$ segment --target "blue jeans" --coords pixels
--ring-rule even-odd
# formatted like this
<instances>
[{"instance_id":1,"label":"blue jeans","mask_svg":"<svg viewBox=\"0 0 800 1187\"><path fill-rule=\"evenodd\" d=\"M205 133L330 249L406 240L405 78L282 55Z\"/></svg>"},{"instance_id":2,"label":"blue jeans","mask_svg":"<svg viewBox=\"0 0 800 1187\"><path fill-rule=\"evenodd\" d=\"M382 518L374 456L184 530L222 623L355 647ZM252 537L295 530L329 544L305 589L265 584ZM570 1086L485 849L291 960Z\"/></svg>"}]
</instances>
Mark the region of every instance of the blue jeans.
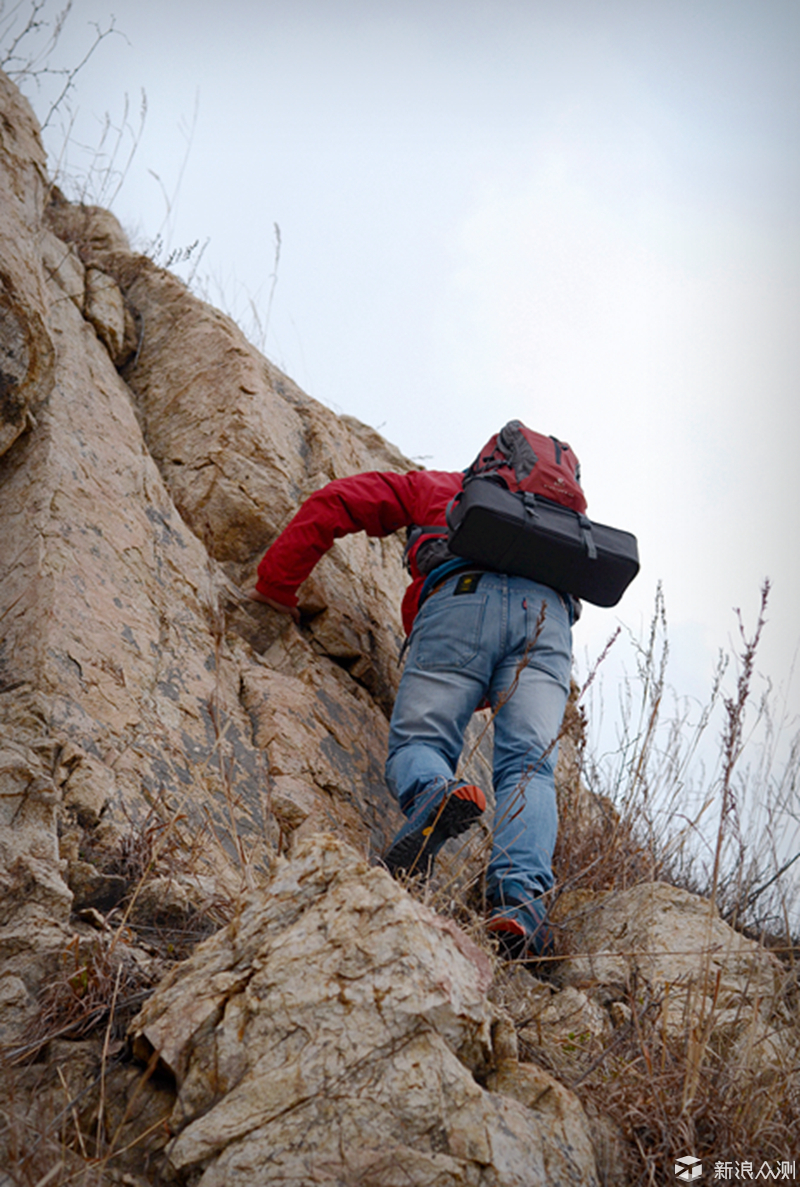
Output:
<instances>
[{"instance_id":1,"label":"blue jeans","mask_svg":"<svg viewBox=\"0 0 800 1187\"><path fill-rule=\"evenodd\" d=\"M474 711L487 699L494 711L493 780L496 804L492 854L488 870L487 890L490 901L499 905L510 899L522 902L537 897L553 886L552 859L558 825L554 779L558 735L568 694L571 668L571 622L566 601L550 588L521 577L484 572L473 592L458 593L460 573L454 574L425 601L414 623L404 670L392 716L386 772L387 782L406 817L433 786L454 778L467 725Z\"/></svg>"}]
</instances>

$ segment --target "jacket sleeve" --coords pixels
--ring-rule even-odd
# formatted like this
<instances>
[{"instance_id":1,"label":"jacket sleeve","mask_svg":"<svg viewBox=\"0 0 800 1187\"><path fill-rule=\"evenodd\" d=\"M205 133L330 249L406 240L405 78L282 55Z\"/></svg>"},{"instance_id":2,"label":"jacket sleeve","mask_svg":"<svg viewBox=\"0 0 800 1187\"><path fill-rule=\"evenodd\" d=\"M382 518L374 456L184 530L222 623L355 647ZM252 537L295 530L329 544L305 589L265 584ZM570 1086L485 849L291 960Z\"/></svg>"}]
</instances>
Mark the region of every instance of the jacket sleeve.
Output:
<instances>
[{"instance_id":1,"label":"jacket sleeve","mask_svg":"<svg viewBox=\"0 0 800 1187\"><path fill-rule=\"evenodd\" d=\"M416 473L368 472L332 481L310 496L268 550L259 565L256 587L259 592L285 605L293 607L297 605L296 591L337 538L360 531L376 537L386 536L414 522Z\"/></svg>"}]
</instances>

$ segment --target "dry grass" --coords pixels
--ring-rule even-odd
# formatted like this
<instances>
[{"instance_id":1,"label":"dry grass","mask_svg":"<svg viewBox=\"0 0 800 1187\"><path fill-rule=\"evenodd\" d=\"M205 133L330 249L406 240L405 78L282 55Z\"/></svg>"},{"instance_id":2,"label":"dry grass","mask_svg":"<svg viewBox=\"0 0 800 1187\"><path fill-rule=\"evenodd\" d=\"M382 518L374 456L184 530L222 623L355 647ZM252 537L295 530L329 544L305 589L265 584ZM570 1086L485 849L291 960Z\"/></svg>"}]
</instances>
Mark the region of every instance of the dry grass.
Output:
<instances>
[{"instance_id":1,"label":"dry grass","mask_svg":"<svg viewBox=\"0 0 800 1187\"><path fill-rule=\"evenodd\" d=\"M660 1001L642 1002L632 993L628 999L632 1018L618 1033L610 1049L572 1084L583 1100L612 1118L626 1142L627 1184L657 1184L667 1179L666 1171L677 1158L690 1153L705 1163L753 1161L757 1169L767 1162L773 1166L797 1155L797 1135L800 1130L800 1081L797 1074L797 1051L787 1048L767 1065L760 1058L737 1059L704 1043L698 1060L697 1035L690 1030L679 1036L664 1035Z\"/></svg>"},{"instance_id":2,"label":"dry grass","mask_svg":"<svg viewBox=\"0 0 800 1187\"><path fill-rule=\"evenodd\" d=\"M41 993L38 1013L19 1047L8 1053L11 1064L23 1062L37 1054L55 1038L78 1039L94 1032L107 1021L113 1028L115 1038L120 1038L127 1023L148 995L152 987L151 979L132 957L128 948L99 938L83 943L77 934L61 958L61 967L57 976L46 985Z\"/></svg>"},{"instance_id":3,"label":"dry grass","mask_svg":"<svg viewBox=\"0 0 800 1187\"><path fill-rule=\"evenodd\" d=\"M197 943L226 922L236 907L224 892L186 897L185 888L197 887L210 845L209 837L189 828L185 815L162 796L152 802L144 818L132 822L115 850L94 856L104 872L123 876L129 885L123 901L104 919L94 910L91 924L75 922L76 933L61 957L59 971L42 990L37 1014L19 1044L3 1053L4 1084L0 1130L9 1154L8 1174L19 1187L41 1187L42 1183L91 1187L125 1181L109 1174L141 1170L144 1161L156 1157L169 1136L164 1124L174 1101L174 1088L150 1083L154 1067L142 1070L131 1064L125 1040L128 1024L172 964L188 955ZM170 886L182 892L170 898Z\"/></svg>"},{"instance_id":4,"label":"dry grass","mask_svg":"<svg viewBox=\"0 0 800 1187\"><path fill-rule=\"evenodd\" d=\"M800 925L794 869L800 855L800 803L797 796L800 743L796 720L787 724L795 733L781 762L777 756L787 730L773 718L769 686L760 696L754 688L755 660L767 609L769 583L764 583L757 622L749 637L739 615L740 654L732 657L720 654L707 702L699 707L670 694L666 681L669 650L664 599L659 589L648 637L644 643L634 642L638 679L626 684L620 709L617 746L610 755L587 755L583 773L591 793L613 808L624 826L620 832L622 869L630 853L638 850L651 865L652 875L712 899L728 923L757 936L777 932L785 941ZM561 833L563 879L575 881L590 864L572 860L567 851L579 852L586 846L585 821L567 815ZM734 693L725 693L725 679L732 666L737 673ZM709 733L718 731L717 753L709 758ZM597 843L609 841L608 829L601 829ZM617 860L615 835L612 828L612 858ZM705 763L698 757L705 747Z\"/></svg>"}]
</instances>

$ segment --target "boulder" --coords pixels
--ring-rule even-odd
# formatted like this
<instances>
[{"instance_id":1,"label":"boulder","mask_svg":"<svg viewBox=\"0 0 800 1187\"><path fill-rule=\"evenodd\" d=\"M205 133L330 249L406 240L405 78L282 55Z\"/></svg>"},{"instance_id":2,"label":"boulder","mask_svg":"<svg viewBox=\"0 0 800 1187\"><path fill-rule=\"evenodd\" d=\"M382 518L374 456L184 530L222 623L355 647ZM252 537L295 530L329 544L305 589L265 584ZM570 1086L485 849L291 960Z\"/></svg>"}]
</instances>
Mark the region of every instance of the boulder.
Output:
<instances>
[{"instance_id":1,"label":"boulder","mask_svg":"<svg viewBox=\"0 0 800 1187\"><path fill-rule=\"evenodd\" d=\"M495 1065L492 1041L493 1012L486 998L492 975L489 958L452 922L437 915L333 838L317 835L279 865L264 891L252 896L234 923L208 940L157 989L131 1027L134 1051L147 1063L155 1053L175 1078L178 1097L169 1123L175 1135L168 1148L168 1173L209 1187L235 1181L239 1185L367 1181L374 1185L491 1184L500 1187L597 1183L588 1124L577 1098L541 1071Z\"/></svg>"},{"instance_id":2,"label":"boulder","mask_svg":"<svg viewBox=\"0 0 800 1187\"><path fill-rule=\"evenodd\" d=\"M569 952L560 963L559 981L609 1008L611 1023L623 1026L630 1016L629 995L656 1017L659 1033L679 1040L690 1032L704 1036L720 1053L747 1052L750 1067L776 1066L797 1043L796 1026L782 1005L786 970L768 951L724 922L710 901L669 884L654 881L595 896L564 894L553 915L566 932Z\"/></svg>"}]
</instances>

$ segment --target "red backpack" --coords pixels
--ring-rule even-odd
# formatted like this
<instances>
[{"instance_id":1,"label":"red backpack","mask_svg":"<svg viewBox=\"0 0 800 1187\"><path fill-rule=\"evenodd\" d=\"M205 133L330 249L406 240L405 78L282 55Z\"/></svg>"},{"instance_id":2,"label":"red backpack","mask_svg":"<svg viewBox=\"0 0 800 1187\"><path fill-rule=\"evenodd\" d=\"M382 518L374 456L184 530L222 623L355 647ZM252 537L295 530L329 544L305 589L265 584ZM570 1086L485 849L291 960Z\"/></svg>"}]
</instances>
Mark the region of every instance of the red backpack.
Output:
<instances>
[{"instance_id":1,"label":"red backpack","mask_svg":"<svg viewBox=\"0 0 800 1187\"><path fill-rule=\"evenodd\" d=\"M464 483L465 487L474 477L491 478L502 483L509 491L535 494L570 508L579 513L586 512L587 502L580 484L580 463L570 447L553 436L545 436L528 428L518 420L512 420L488 441L465 474Z\"/></svg>"}]
</instances>

